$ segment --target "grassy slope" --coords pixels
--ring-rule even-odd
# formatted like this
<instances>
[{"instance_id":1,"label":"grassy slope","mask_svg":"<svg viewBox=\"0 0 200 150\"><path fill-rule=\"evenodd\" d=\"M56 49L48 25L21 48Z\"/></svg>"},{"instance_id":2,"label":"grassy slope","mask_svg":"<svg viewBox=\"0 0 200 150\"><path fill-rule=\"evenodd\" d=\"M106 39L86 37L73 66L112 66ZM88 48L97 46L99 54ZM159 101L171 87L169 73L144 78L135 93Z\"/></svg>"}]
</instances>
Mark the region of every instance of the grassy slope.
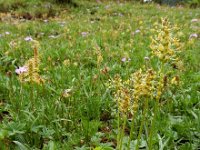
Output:
<instances>
[{"instance_id":1,"label":"grassy slope","mask_svg":"<svg viewBox=\"0 0 200 150\"><path fill-rule=\"evenodd\" d=\"M0 61L0 96L1 122L0 138L4 137L1 143L12 150L15 144L9 144L13 141L17 141L28 147L36 148L56 146L61 149L65 148L70 149L74 149L74 147L88 146L87 142L99 129L107 125L100 120L105 113L108 117L111 112L112 100L104 84L109 80L108 76L99 73L99 69L96 64L96 49L99 47L103 56L103 62L100 68L102 69L107 65L110 69L109 73L112 78L116 73L120 74L125 78L132 72L142 66L145 56L149 56L150 52L149 44L153 26L155 22L159 21L160 17L168 17L172 24L177 24L181 29L179 33L181 40L184 44L184 53L185 71L181 78L183 84L178 91L178 95L173 97L173 109L157 121L158 127L163 141L168 140L167 146L170 150L175 147L179 149L189 149L196 148L198 144L200 115L199 110L199 78L200 43L197 38L189 42L188 38L191 33L199 33L199 22L190 23L193 18L200 18L200 12L196 9L162 7L155 5L142 5L130 3L91 3L83 2L80 8L67 9L63 6L57 17L53 18L47 18L48 22L43 21L46 16L46 11L43 19L21 20L2 14L4 20L0 22ZM24 41L25 36L30 36L34 39L40 42L40 47L39 52L41 56L41 73L46 80L44 86L40 86L34 85L34 110L31 110L30 101L30 94L32 90L29 86L20 84L14 71L17 66L22 66L33 54L30 42ZM63 91L69 88L73 88L72 96L69 98L62 98ZM121 57L130 57L131 61L126 64L122 64ZM99 145L99 140L96 134L96 141L89 142L90 147ZM133 36L131 33L138 29L142 32ZM113 142L114 131L110 136L107 141ZM108 120L110 126L115 127L114 120ZM89 32L86 37L82 37L82 32ZM15 14L21 13L21 9L16 9ZM29 12L25 6L22 10ZM11 77L8 77L8 72L11 72ZM59 6L52 6L58 10ZM6 31L11 34L5 35ZM64 62L69 62L66 66ZM53 35L54 38L49 38Z\"/></svg>"}]
</instances>

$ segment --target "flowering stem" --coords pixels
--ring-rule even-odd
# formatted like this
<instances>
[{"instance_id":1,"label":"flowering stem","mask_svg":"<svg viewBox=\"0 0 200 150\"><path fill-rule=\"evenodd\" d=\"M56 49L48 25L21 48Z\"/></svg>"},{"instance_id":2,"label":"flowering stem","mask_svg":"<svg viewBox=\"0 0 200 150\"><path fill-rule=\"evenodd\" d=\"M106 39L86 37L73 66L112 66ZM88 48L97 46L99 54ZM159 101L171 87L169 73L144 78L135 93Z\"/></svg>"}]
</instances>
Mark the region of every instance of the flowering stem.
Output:
<instances>
[{"instance_id":1,"label":"flowering stem","mask_svg":"<svg viewBox=\"0 0 200 150\"><path fill-rule=\"evenodd\" d=\"M143 109L144 113L143 111L143 116L140 127L138 136L137 140L136 149L137 150L139 149L141 134L142 136L143 127L145 122L147 110L148 108L148 97L145 101L144 108Z\"/></svg>"},{"instance_id":2,"label":"flowering stem","mask_svg":"<svg viewBox=\"0 0 200 150\"><path fill-rule=\"evenodd\" d=\"M34 88L32 82L30 88L31 88L30 97L31 105L31 109L34 110L34 104L35 106L34 97Z\"/></svg>"},{"instance_id":3,"label":"flowering stem","mask_svg":"<svg viewBox=\"0 0 200 150\"><path fill-rule=\"evenodd\" d=\"M132 118L131 127L129 139L127 148L129 149L127 150L130 150L130 145L132 137L133 138L134 124L134 119L135 115L134 114L138 112L134 112Z\"/></svg>"},{"instance_id":4,"label":"flowering stem","mask_svg":"<svg viewBox=\"0 0 200 150\"><path fill-rule=\"evenodd\" d=\"M148 141L149 146L149 150L153 149L152 148L152 138L155 132L154 133L155 129L155 124L158 112L158 107L159 101L157 98L156 103L154 109L154 114L151 127L150 129L149 138L149 143Z\"/></svg>"},{"instance_id":5,"label":"flowering stem","mask_svg":"<svg viewBox=\"0 0 200 150\"><path fill-rule=\"evenodd\" d=\"M120 130L120 113L118 109L118 128L117 141L117 150L119 148L120 144L120 133L121 135Z\"/></svg>"},{"instance_id":6,"label":"flowering stem","mask_svg":"<svg viewBox=\"0 0 200 150\"><path fill-rule=\"evenodd\" d=\"M20 106L21 108L24 102L23 89L23 85L24 84L20 83L20 95L22 95L21 98Z\"/></svg>"},{"instance_id":7,"label":"flowering stem","mask_svg":"<svg viewBox=\"0 0 200 150\"><path fill-rule=\"evenodd\" d=\"M154 144L152 142L154 133L156 132L155 125L156 119L159 112L158 110L159 110L158 106L159 108L159 100L161 95L160 95L156 98L156 102L154 108L154 114L151 127L150 128L149 141L148 142L149 146L149 150L153 149L152 148L152 144ZM161 73L164 73L165 75L164 70L164 64L162 61L159 69L160 74ZM162 78L162 77L162 75L160 81L164 80ZM161 89L156 89L159 90Z\"/></svg>"},{"instance_id":8,"label":"flowering stem","mask_svg":"<svg viewBox=\"0 0 200 150\"><path fill-rule=\"evenodd\" d=\"M127 119L126 115L124 115L123 120L123 122L124 120L123 125L120 136L120 145L119 150L122 150L123 140L125 127L126 125L126 121Z\"/></svg>"}]
</instances>

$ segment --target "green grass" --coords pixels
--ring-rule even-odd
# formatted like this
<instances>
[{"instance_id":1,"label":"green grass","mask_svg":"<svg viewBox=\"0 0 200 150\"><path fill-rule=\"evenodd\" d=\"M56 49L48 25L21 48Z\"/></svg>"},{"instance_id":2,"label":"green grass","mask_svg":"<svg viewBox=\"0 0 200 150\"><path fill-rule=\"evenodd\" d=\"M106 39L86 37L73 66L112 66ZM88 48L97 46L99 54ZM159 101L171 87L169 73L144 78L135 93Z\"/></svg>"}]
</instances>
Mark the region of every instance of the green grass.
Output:
<instances>
[{"instance_id":1,"label":"green grass","mask_svg":"<svg viewBox=\"0 0 200 150\"><path fill-rule=\"evenodd\" d=\"M162 110L155 124L158 137L154 137L154 149L171 149L190 150L199 148L200 128L200 92L200 62L200 46L199 37L190 41L189 36L193 33L200 35L200 22L190 22L195 18L200 19L200 13L198 9L183 8L160 6L152 4L143 5L129 2L125 3L105 2L101 3L81 2L77 8L69 8L69 6L61 6L54 4L50 4L55 17L48 16L49 9L45 7L46 2L41 2L31 1L39 7L23 6L16 8L11 12L19 16L23 12L28 12L34 16L37 13L41 13L44 17L34 17L29 20L12 17L8 14L1 14L0 29L0 132L0 149L47 149L51 150L64 149L70 150L75 149L89 150L99 146L111 147L115 148L116 144L117 122L116 111L112 93L105 84L118 73L125 79L133 72L143 66L144 62L144 57L150 56L151 51L149 47L151 41L150 38L153 34L154 23L159 21L161 17L168 17L171 24L177 24L180 29L178 33L179 37L184 45L183 50L184 71L181 75L181 86L176 89L176 94L168 95L169 101L172 101L172 108ZM45 80L44 85L28 84L21 84L15 72L16 67L23 66L27 60L33 56L32 44L23 39L29 35L35 40L39 41L40 44L39 53L41 57L40 70L40 74ZM104 61L98 67L97 60L97 49L100 49ZM72 89L71 96L67 98L63 97L63 91L67 89ZM132 61L125 63L121 62L122 57L129 57ZM106 67L111 68L107 74L104 74L100 71ZM142 143L145 147L146 133L142 134ZM139 117L136 121L136 128L139 128ZM140 33L133 35L136 30L140 30ZM82 32L87 32L85 38ZM65 65L66 59L69 63ZM1 5L5 1L0 1ZM8 7L11 8L10 2ZM44 22L45 18L48 22ZM9 32L8 36L5 32Z\"/></svg>"}]
</instances>

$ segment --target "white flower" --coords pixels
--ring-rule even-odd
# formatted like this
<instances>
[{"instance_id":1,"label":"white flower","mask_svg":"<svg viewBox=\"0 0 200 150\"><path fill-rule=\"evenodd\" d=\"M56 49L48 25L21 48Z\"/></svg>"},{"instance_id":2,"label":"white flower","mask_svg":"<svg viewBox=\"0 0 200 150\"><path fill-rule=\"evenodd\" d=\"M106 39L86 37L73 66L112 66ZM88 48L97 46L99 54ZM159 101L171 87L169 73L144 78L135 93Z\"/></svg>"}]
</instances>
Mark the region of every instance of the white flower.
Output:
<instances>
[{"instance_id":1,"label":"white flower","mask_svg":"<svg viewBox=\"0 0 200 150\"><path fill-rule=\"evenodd\" d=\"M130 34L134 35L133 36L136 34L142 32L138 29Z\"/></svg>"},{"instance_id":2,"label":"white flower","mask_svg":"<svg viewBox=\"0 0 200 150\"><path fill-rule=\"evenodd\" d=\"M81 33L82 37L86 37L89 33L87 32L83 32Z\"/></svg>"},{"instance_id":3,"label":"white flower","mask_svg":"<svg viewBox=\"0 0 200 150\"><path fill-rule=\"evenodd\" d=\"M129 58L124 57L120 60L123 62L128 62L132 60Z\"/></svg>"},{"instance_id":4,"label":"white flower","mask_svg":"<svg viewBox=\"0 0 200 150\"><path fill-rule=\"evenodd\" d=\"M151 0L143 0L144 3L153 1Z\"/></svg>"},{"instance_id":5,"label":"white flower","mask_svg":"<svg viewBox=\"0 0 200 150\"><path fill-rule=\"evenodd\" d=\"M125 62L126 60L125 56L124 58L121 59L122 62Z\"/></svg>"},{"instance_id":6,"label":"white flower","mask_svg":"<svg viewBox=\"0 0 200 150\"><path fill-rule=\"evenodd\" d=\"M189 38L190 39L194 38L198 38L198 34L196 33L194 33L190 35Z\"/></svg>"},{"instance_id":7,"label":"white flower","mask_svg":"<svg viewBox=\"0 0 200 150\"><path fill-rule=\"evenodd\" d=\"M28 71L28 68L25 66L21 67L20 67L14 71L18 74L18 75Z\"/></svg>"},{"instance_id":8,"label":"white flower","mask_svg":"<svg viewBox=\"0 0 200 150\"><path fill-rule=\"evenodd\" d=\"M149 61L150 59L150 58L146 56L145 58L144 56L144 60Z\"/></svg>"},{"instance_id":9,"label":"white flower","mask_svg":"<svg viewBox=\"0 0 200 150\"><path fill-rule=\"evenodd\" d=\"M32 41L33 40L32 37L28 36L23 39L26 41Z\"/></svg>"},{"instance_id":10,"label":"white flower","mask_svg":"<svg viewBox=\"0 0 200 150\"><path fill-rule=\"evenodd\" d=\"M46 23L49 21L45 19L46 20L42 20Z\"/></svg>"},{"instance_id":11,"label":"white flower","mask_svg":"<svg viewBox=\"0 0 200 150\"><path fill-rule=\"evenodd\" d=\"M136 33L140 33L141 32L138 28L135 32Z\"/></svg>"},{"instance_id":12,"label":"white flower","mask_svg":"<svg viewBox=\"0 0 200 150\"><path fill-rule=\"evenodd\" d=\"M198 22L198 19L192 19L191 22Z\"/></svg>"}]
</instances>

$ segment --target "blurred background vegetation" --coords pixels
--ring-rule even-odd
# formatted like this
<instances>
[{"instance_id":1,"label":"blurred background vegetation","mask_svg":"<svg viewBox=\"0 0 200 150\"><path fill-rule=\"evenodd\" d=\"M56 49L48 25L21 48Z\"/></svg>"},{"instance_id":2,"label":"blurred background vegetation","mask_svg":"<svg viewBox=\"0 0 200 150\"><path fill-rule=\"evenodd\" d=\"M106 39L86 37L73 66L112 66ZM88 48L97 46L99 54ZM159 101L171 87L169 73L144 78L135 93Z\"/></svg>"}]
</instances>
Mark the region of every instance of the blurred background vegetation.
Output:
<instances>
[{"instance_id":1,"label":"blurred background vegetation","mask_svg":"<svg viewBox=\"0 0 200 150\"><path fill-rule=\"evenodd\" d=\"M49 8L51 4L56 4L54 3L65 5L74 6L72 7L77 7L79 3L88 2L88 1L95 2L93 1L99 2L104 1L106 0L28 0L30 1L24 0L0 0L0 12L5 12L14 10L30 6L34 6L31 4L41 4L45 2L49 4ZM200 7L200 0L117 0L120 1L130 1L144 3L148 3L152 2L157 3L163 5L171 5L169 6L183 5L190 6L188 7L195 8ZM111 1L113 0L109 0Z\"/></svg>"},{"instance_id":2,"label":"blurred background vegetation","mask_svg":"<svg viewBox=\"0 0 200 150\"><path fill-rule=\"evenodd\" d=\"M12 17L17 18L29 20L31 20L35 18L43 19L51 17L55 17L59 15L60 10L64 10L68 9L69 10L72 8L82 7L83 5L86 6L85 3L88 3L88 6L90 2L95 3L107 2L112 1L116 1L116 0L65 0L28 0L30 1L24 0L0 0L0 13L5 13L10 12L12 16ZM200 7L200 0L117 0L117 1L122 2L130 1L134 3L131 4L138 3L147 4L152 3L156 3L160 5L178 6L182 6L192 8L190 9L195 9Z\"/></svg>"}]
</instances>

